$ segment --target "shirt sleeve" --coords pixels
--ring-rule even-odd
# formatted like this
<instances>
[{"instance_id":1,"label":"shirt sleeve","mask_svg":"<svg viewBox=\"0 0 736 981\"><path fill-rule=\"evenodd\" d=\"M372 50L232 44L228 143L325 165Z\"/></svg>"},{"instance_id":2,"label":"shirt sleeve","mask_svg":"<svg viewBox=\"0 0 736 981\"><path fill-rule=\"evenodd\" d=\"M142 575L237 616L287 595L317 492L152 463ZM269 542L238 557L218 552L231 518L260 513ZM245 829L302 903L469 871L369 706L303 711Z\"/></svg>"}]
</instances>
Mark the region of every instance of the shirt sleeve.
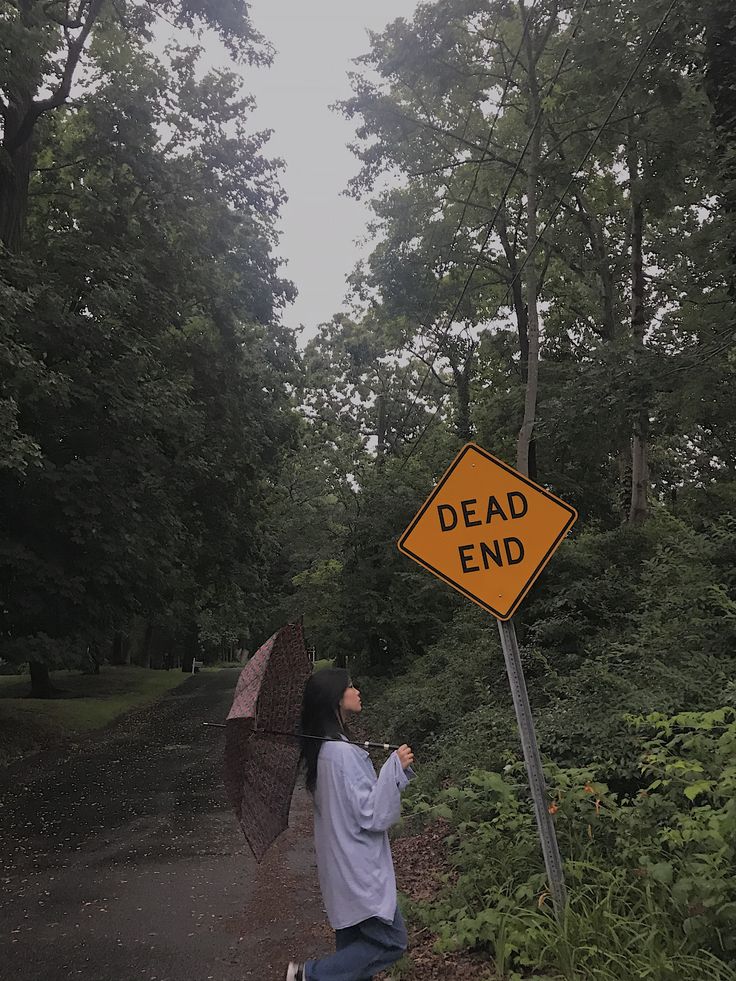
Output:
<instances>
[{"instance_id":1,"label":"shirt sleeve","mask_svg":"<svg viewBox=\"0 0 736 981\"><path fill-rule=\"evenodd\" d=\"M400 819L400 796L413 774L407 774L402 768L395 751L383 765L376 780L372 781L366 773L351 771L347 774L347 791L351 810L359 825L363 830L381 832L386 831Z\"/></svg>"}]
</instances>

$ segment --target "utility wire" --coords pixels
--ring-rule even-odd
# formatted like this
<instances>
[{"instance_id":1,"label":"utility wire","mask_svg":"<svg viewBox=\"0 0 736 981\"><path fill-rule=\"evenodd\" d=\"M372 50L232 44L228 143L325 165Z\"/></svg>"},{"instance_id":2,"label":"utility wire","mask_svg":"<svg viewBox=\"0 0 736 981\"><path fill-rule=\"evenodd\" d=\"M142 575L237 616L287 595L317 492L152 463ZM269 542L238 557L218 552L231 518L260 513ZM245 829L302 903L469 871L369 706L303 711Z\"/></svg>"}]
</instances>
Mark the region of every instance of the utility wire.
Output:
<instances>
[{"instance_id":1,"label":"utility wire","mask_svg":"<svg viewBox=\"0 0 736 981\"><path fill-rule=\"evenodd\" d=\"M569 191L572 186L578 178L580 171L590 156L605 128L609 123L628 89L638 72L654 42L666 23L678 0L672 0L643 50L630 74L602 124L598 129L594 138L577 167L564 190L558 199L552 213L547 220L512 281L501 305L504 305L511 293L513 287L537 248L551 223L563 205Z\"/></svg>"},{"instance_id":2,"label":"utility wire","mask_svg":"<svg viewBox=\"0 0 736 981\"><path fill-rule=\"evenodd\" d=\"M391 449L395 450L403 436L410 416L427 382L439 353L439 345L448 334L458 310L467 292L470 280L476 269L489 238L508 191L520 167L534 131L533 129L521 156L517 162L502 199L493 218L489 224L489 232L474 263L472 271L465 284L460 298L450 319L440 333L435 352L424 376L403 418L391 443ZM533 0L524 22L520 42L506 76L504 87L494 116L482 154L477 166L471 188L465 200L462 211L454 232L446 263L449 263L453 249L455 245L478 181L481 166L484 162L492 140L497 122L513 79L513 73L522 51L537 1ZM422 320L427 321L438 294L442 277L436 279L434 293ZM585 0L586 7L590 0Z\"/></svg>"},{"instance_id":3,"label":"utility wire","mask_svg":"<svg viewBox=\"0 0 736 981\"><path fill-rule=\"evenodd\" d=\"M512 281L499 308L506 302L514 285L542 239L549 225L556 215L562 205L567 194L598 141L605 127L609 122L644 61L655 40L663 28L678 0L672 0L643 50L604 121L599 128L592 142L574 172L564 191L560 196L550 217L545 224ZM418 438L412 446L399 471L403 470L432 423L439 412L439 407L432 415Z\"/></svg>"},{"instance_id":4,"label":"utility wire","mask_svg":"<svg viewBox=\"0 0 736 981\"><path fill-rule=\"evenodd\" d=\"M519 46L514 55L487 137L479 159L475 161L476 167L471 187L463 203L462 211L454 230L446 257L440 265L440 270L449 264L470 203L478 182L481 167L485 162L492 140L497 122L505 102L513 77L513 73L521 53L534 9L538 0L533 0L524 24ZM442 279L442 275L436 278L433 292L423 314L419 320L420 324L428 322L436 301ZM391 442L391 449L394 451L406 425L412 406L404 416L397 430L397 434ZM474 106L471 105L459 143L464 142ZM501 15L500 9L493 26L491 43L495 43ZM401 391L407 385L411 365L407 365L399 386ZM433 359L422 382L421 393L434 364ZM450 189L451 178L446 185L446 190Z\"/></svg>"},{"instance_id":5,"label":"utility wire","mask_svg":"<svg viewBox=\"0 0 736 981\"><path fill-rule=\"evenodd\" d=\"M590 0L585 0L574 29L567 43L558 67L545 95L527 139L490 221L484 224L488 229L465 281L461 294L440 336L434 356L407 412L402 423L401 431L397 435L392 445L394 448L403 435L403 431L423 389L429 375L439 354L439 342L446 337L457 315L492 234L499 215L523 162L524 158L544 114L543 104L550 96L558 80ZM439 411L439 407L432 415L402 463L399 472L403 470L432 423ZM527 19L528 24L533 8L531 7ZM509 287L509 291L516 280L516 276Z\"/></svg>"}]
</instances>

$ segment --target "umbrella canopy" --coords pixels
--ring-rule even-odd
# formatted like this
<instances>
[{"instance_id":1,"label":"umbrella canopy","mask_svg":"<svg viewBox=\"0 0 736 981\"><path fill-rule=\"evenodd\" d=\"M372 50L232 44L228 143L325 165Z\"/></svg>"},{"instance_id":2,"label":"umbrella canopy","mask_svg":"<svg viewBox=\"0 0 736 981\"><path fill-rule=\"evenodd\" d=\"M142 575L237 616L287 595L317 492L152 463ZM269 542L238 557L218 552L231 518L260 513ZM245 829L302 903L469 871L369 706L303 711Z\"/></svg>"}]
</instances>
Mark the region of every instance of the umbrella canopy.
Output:
<instances>
[{"instance_id":1,"label":"umbrella canopy","mask_svg":"<svg viewBox=\"0 0 736 981\"><path fill-rule=\"evenodd\" d=\"M305 646L301 624L290 624L277 631L252 657L241 673L226 725L225 766L225 787L245 837L259 863L272 842L287 828L290 803L296 781L300 749L297 739L286 737L257 735L261 731L296 733L304 689L312 668Z\"/></svg>"}]
</instances>

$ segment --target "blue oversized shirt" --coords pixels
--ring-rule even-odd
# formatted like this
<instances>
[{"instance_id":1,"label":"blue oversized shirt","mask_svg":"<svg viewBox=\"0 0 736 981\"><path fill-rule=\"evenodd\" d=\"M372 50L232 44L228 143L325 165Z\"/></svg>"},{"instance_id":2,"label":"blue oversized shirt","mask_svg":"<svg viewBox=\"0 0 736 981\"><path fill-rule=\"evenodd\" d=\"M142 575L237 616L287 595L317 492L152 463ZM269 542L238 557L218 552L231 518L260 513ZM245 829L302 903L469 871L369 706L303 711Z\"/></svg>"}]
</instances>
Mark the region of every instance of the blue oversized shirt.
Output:
<instances>
[{"instance_id":1,"label":"blue oversized shirt","mask_svg":"<svg viewBox=\"0 0 736 981\"><path fill-rule=\"evenodd\" d=\"M389 757L377 776L368 753L361 748L344 741L330 741L323 744L319 752L314 800L314 823L316 855L321 889L329 921L333 929L343 929L374 916L388 923L393 921L397 903L395 877L387 830L400 818L400 795L413 773L403 770L395 752Z\"/></svg>"}]
</instances>

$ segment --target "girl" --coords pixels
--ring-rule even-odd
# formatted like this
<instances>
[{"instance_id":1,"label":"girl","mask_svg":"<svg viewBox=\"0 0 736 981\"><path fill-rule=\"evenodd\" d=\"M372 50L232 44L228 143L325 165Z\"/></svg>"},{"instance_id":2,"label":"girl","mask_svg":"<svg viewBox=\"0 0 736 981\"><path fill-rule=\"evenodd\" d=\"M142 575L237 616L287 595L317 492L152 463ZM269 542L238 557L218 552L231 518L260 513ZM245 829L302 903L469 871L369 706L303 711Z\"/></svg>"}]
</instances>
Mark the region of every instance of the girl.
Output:
<instances>
[{"instance_id":1,"label":"girl","mask_svg":"<svg viewBox=\"0 0 736 981\"><path fill-rule=\"evenodd\" d=\"M289 964L285 981L367 981L399 959L407 948L406 930L397 904L395 876L387 831L400 817L400 794L412 776L413 751L405 744L390 756L377 775L367 752L347 741L344 724L347 713L361 712L361 697L344 669L323 669L312 676L306 686L302 710L302 733L327 737L335 741L303 740L302 757L306 764L306 785L314 799L314 834L320 885L328 917L336 935L336 953L321 959Z\"/></svg>"}]
</instances>

